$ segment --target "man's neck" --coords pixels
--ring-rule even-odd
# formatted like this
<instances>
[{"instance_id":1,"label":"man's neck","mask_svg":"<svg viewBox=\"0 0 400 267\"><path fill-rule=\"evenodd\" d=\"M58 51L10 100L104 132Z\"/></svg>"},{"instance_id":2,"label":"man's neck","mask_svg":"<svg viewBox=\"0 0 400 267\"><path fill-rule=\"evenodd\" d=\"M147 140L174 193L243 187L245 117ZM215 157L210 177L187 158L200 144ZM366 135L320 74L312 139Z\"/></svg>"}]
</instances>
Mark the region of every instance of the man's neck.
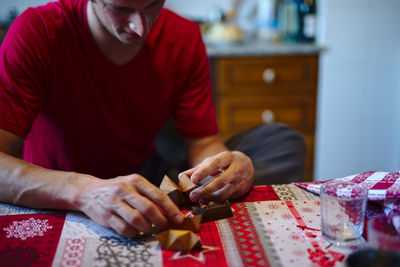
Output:
<instances>
[{"instance_id":1,"label":"man's neck","mask_svg":"<svg viewBox=\"0 0 400 267\"><path fill-rule=\"evenodd\" d=\"M105 29L96 16L93 9L92 2L88 0L87 11L87 16L89 28L93 38L96 44L98 49L111 61L117 65L123 65L131 61L139 52L143 45L128 46L122 43L109 33L107 29Z\"/></svg>"}]
</instances>

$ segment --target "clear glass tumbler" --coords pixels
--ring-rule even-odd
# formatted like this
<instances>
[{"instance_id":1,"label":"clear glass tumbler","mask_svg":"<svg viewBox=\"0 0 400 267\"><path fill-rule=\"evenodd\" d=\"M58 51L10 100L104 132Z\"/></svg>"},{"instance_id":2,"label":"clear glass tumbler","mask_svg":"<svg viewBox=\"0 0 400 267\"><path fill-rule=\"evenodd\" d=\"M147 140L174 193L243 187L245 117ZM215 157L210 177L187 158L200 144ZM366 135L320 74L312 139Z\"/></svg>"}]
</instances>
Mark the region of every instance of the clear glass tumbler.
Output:
<instances>
[{"instance_id":1,"label":"clear glass tumbler","mask_svg":"<svg viewBox=\"0 0 400 267\"><path fill-rule=\"evenodd\" d=\"M362 236L363 231L365 211L368 191L365 186L356 183L346 182L337 182L333 181L322 185L320 193L321 207L321 217L322 237L337 246L344 247L352 247L356 248L364 245L365 241Z\"/></svg>"}]
</instances>

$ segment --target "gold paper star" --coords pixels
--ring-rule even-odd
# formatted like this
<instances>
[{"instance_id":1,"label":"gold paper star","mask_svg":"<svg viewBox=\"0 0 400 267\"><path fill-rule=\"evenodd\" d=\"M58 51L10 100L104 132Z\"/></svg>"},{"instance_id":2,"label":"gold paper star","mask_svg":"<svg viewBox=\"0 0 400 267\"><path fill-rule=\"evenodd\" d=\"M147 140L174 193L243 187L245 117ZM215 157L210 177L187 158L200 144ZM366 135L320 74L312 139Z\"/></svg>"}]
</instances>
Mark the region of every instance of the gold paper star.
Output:
<instances>
[{"instance_id":1,"label":"gold paper star","mask_svg":"<svg viewBox=\"0 0 400 267\"><path fill-rule=\"evenodd\" d=\"M205 259L204 254L205 253L212 251L214 251L219 249L221 248L209 246L204 246L203 244L201 251L190 252L184 253L180 252L180 251L175 253L169 260L177 260L185 258L191 258L201 263L205 263Z\"/></svg>"}]
</instances>

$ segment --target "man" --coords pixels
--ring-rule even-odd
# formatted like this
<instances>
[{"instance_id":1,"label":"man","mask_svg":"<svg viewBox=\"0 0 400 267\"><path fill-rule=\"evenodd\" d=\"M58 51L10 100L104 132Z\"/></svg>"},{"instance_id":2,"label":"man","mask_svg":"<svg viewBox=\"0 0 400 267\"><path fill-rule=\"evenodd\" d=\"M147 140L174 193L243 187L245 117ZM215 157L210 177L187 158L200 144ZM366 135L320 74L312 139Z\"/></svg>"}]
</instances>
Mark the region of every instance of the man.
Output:
<instances>
[{"instance_id":1,"label":"man","mask_svg":"<svg viewBox=\"0 0 400 267\"><path fill-rule=\"evenodd\" d=\"M31 207L76 210L82 211L99 224L110 227L122 235L132 237L141 232L149 232L153 223L159 229L163 229L169 219L177 223L183 220L182 214L166 195L157 188L162 176L162 169L154 147L154 141L165 122L171 116L184 142L189 162L193 167L183 172L196 184L217 172L223 173L190 194L192 202L208 197L220 200L237 198L248 192L254 181L254 169L251 158L241 152L228 150L218 137L218 130L212 102L208 62L198 26L163 8L164 0L61 0L33 9L29 9L19 16L8 33L0 49L0 201ZM233 148L240 142L244 151L250 151L257 147L255 155L260 158L269 153L274 160L254 161L260 169L259 174L263 175L275 167L274 161L286 159L287 153L275 153L276 147L285 147L280 143L265 147L266 142L274 143L275 138L264 138L265 130L258 128L233 139L228 145ZM247 139L258 138L258 143L247 148ZM273 130L271 135L282 135L281 127L279 131ZM274 172L279 179L282 171ZM23 149L23 160L18 158ZM302 166L302 160L295 164Z\"/></svg>"},{"instance_id":2,"label":"man","mask_svg":"<svg viewBox=\"0 0 400 267\"><path fill-rule=\"evenodd\" d=\"M0 86L1 90L0 111L0 201L31 207L80 210L100 224L110 227L122 235L133 237L140 232L149 232L152 224L161 230L166 224L168 218L178 223L183 220L182 214L166 195L147 179L135 172L154 154L153 140L171 114L185 141L190 163L195 167L186 171L194 183L198 183L211 174L223 169L224 173L203 187L192 192L190 196L193 202L209 196L219 199L238 198L250 190L254 177L254 172L250 158L241 152L228 150L217 136L217 129L211 97L207 60L197 25L163 9L164 0L61 0L23 13L15 22L5 39L1 49ZM23 160L16 158L23 148Z\"/></svg>"}]
</instances>

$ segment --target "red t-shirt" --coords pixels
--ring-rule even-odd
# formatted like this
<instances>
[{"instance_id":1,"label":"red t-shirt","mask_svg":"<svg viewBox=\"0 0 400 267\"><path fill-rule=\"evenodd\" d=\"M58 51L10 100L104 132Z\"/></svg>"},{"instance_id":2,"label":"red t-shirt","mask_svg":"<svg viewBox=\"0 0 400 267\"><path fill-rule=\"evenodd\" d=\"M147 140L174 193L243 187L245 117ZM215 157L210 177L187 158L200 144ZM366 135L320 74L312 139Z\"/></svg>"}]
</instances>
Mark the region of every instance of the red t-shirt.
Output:
<instances>
[{"instance_id":1,"label":"red t-shirt","mask_svg":"<svg viewBox=\"0 0 400 267\"><path fill-rule=\"evenodd\" d=\"M154 140L167 119L172 116L182 137L194 138L215 135L218 131L213 102L208 60L198 25L164 9L151 31L143 48L131 62L119 67L107 59L96 46L89 30L86 15L87 0L61 0L36 8L30 8L20 15L13 24L0 48L0 127L25 138L24 155L25 160L47 168L85 173L107 178L131 173L155 153Z\"/></svg>"}]
</instances>

